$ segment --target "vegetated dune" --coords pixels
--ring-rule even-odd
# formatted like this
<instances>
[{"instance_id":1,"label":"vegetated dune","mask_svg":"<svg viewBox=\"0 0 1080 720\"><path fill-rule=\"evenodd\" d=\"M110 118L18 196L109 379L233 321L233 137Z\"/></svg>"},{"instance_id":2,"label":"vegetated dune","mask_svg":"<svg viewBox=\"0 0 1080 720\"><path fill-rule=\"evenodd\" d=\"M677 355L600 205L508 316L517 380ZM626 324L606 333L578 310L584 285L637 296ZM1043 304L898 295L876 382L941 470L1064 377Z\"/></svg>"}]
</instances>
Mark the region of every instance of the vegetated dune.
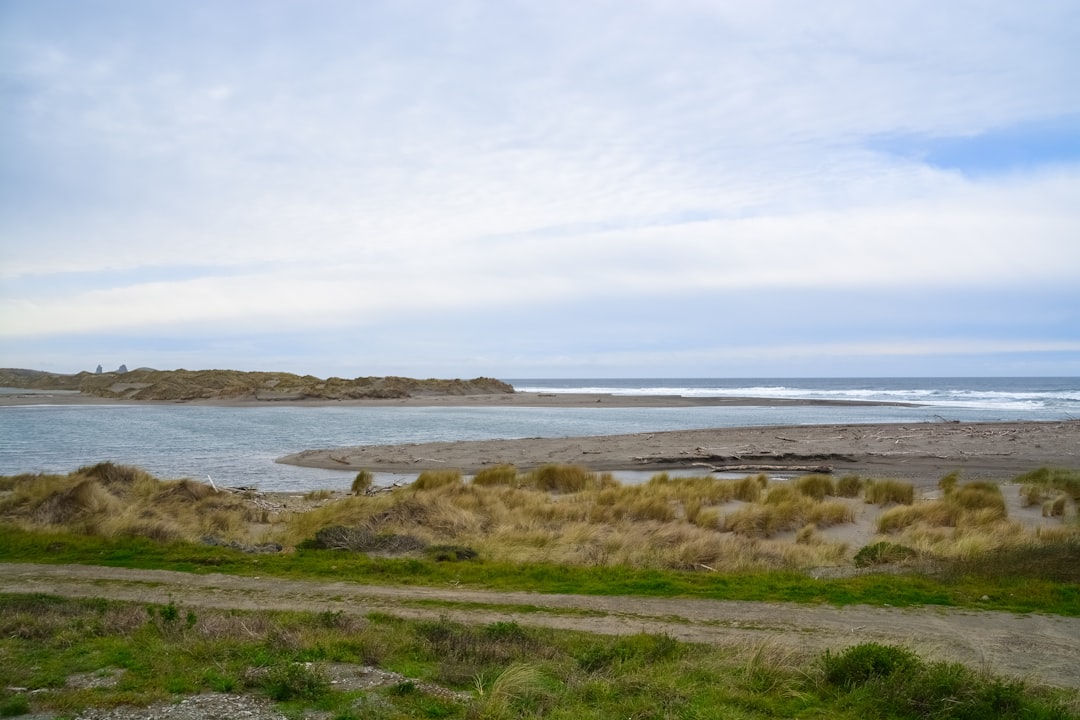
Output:
<instances>
[{"instance_id":1,"label":"vegetated dune","mask_svg":"<svg viewBox=\"0 0 1080 720\"><path fill-rule=\"evenodd\" d=\"M0 386L41 390L67 390L107 399L159 401L211 400L215 399L268 401L382 399L434 395L465 395L514 393L513 386L493 378L457 379L417 379L393 376L346 379L334 377L323 379L308 375L303 376L282 372L249 372L230 370L187 371L183 369L168 371L141 368L129 372L81 373L70 375L18 369L0 369Z\"/></svg>"}]
</instances>

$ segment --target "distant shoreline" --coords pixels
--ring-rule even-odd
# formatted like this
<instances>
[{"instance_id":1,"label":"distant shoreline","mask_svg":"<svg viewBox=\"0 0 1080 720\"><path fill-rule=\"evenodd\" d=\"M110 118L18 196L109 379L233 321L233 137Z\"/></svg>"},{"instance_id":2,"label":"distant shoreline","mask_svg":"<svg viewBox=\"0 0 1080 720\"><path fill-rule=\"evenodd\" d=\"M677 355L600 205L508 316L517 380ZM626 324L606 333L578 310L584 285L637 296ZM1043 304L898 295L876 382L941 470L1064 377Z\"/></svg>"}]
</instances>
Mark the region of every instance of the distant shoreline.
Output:
<instances>
[{"instance_id":1,"label":"distant shoreline","mask_svg":"<svg viewBox=\"0 0 1080 720\"><path fill-rule=\"evenodd\" d=\"M255 396L186 400L138 400L103 398L74 391L40 391L16 389L12 392L0 394L0 406L53 405L178 405L240 407L298 406L319 407L387 407L400 406L423 407L551 407L556 408L587 407L665 408L725 406L789 407L796 406L839 407L921 407L916 403L884 401L743 397L689 397L677 395L621 395L601 393L525 392L459 395L453 394L422 394L400 398L375 398L332 400L315 398L289 399L261 399Z\"/></svg>"}]
</instances>

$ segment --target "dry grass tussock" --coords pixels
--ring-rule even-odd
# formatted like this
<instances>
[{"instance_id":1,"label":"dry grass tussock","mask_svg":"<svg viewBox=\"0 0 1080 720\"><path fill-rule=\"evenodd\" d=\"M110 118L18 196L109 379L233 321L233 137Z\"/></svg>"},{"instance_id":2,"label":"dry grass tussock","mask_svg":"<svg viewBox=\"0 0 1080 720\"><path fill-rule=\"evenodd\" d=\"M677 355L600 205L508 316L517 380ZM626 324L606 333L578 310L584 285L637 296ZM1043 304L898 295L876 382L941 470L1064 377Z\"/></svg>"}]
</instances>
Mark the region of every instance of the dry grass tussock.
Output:
<instances>
[{"instance_id":1,"label":"dry grass tussock","mask_svg":"<svg viewBox=\"0 0 1080 720\"><path fill-rule=\"evenodd\" d=\"M999 486L994 483L977 481L960 483L956 473L945 476L939 483L941 498L920 501L911 505L894 507L883 512L878 519L878 532L889 536L890 541L911 549L920 557L938 560L967 560L1021 551L1039 553L1040 547L1047 550L1060 546L1073 546L1080 541L1080 524L1070 523L1054 527L1042 526L1031 529L1008 517L1007 504ZM1019 491L1026 498L1030 491L1026 485Z\"/></svg>"},{"instance_id":2,"label":"dry grass tussock","mask_svg":"<svg viewBox=\"0 0 1080 720\"><path fill-rule=\"evenodd\" d=\"M253 524L268 520L258 509L231 493L218 491L208 485L188 479L162 481L136 468L106 462L81 468L66 475L27 474L4 478L0 487L8 491L0 500L0 520L28 529L71 532L89 535L143 537L166 541L173 540L197 541L207 536L229 541L246 542Z\"/></svg>"},{"instance_id":3,"label":"dry grass tussock","mask_svg":"<svg viewBox=\"0 0 1080 720\"><path fill-rule=\"evenodd\" d=\"M161 540L201 541L208 536L244 544L272 539L290 547L313 541L333 529L354 544L392 554L444 547L467 550L491 561L734 571L771 569L796 570L849 564L856 550L819 531L832 526L853 522L858 500L839 498L875 488L879 502L903 500L910 486L895 482L809 476L789 482L771 482L762 475L733 480L707 476L676 478L660 473L644 484L623 486L607 475L564 466L551 466L525 474L503 465L468 483L456 469L429 472L413 485L384 493L348 495L303 512L272 515L243 498L191 480L161 481L135 468L103 463L62 475L24 475L0 478L0 521L29 529L112 536L143 536ZM1063 547L1065 552L1080 542L1080 525L1070 520L1052 528L1029 529L1009 519L999 487L988 483L962 483L952 475L941 482L942 497L884 509L878 520L879 539L906 548L917 558L963 560L1013 549Z\"/></svg>"},{"instance_id":4,"label":"dry grass tussock","mask_svg":"<svg viewBox=\"0 0 1080 720\"><path fill-rule=\"evenodd\" d=\"M284 542L297 545L327 527L352 527L383 536L410 535L431 545L452 544L474 548L484 557L497 561L672 568L708 568L727 571L768 568L794 569L842 563L847 549L844 544L827 542L815 534L816 528L853 520L850 506L840 502L818 501L784 484L770 488L764 476L725 481L709 477L673 478L661 473L645 484L622 486L609 475L566 466L548 466L529 473L518 473L507 465L478 475L478 481L464 482L455 470L422 475L424 482L372 497L348 497L290 518ZM770 515L783 514L785 530L803 530L799 542L772 540L756 528L727 519L758 507Z\"/></svg>"}]
</instances>

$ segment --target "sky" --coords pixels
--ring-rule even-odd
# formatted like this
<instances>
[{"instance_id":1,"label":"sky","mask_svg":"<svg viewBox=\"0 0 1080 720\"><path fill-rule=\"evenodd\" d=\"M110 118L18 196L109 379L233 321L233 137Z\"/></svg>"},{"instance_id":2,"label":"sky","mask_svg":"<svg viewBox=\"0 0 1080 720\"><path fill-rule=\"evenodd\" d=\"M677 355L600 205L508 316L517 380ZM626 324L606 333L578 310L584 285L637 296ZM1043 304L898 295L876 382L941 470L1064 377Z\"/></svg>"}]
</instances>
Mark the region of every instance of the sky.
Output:
<instances>
[{"instance_id":1,"label":"sky","mask_svg":"<svg viewBox=\"0 0 1080 720\"><path fill-rule=\"evenodd\" d=\"M953 1L499 0L184 0L0 0L0 366L67 372L119 367L272 370L346 377L731 377L1080 375L1080 4L1073 0Z\"/></svg>"}]
</instances>

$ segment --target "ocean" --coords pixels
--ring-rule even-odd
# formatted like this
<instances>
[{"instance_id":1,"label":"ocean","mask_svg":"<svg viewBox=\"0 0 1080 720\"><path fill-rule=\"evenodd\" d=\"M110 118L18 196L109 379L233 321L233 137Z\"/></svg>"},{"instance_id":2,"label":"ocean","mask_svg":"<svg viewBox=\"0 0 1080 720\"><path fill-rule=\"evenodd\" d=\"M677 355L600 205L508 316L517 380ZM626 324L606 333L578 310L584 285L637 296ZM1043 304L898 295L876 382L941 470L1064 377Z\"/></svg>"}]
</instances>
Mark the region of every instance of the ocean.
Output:
<instances>
[{"instance_id":1,"label":"ocean","mask_svg":"<svg viewBox=\"0 0 1080 720\"><path fill-rule=\"evenodd\" d=\"M274 463L275 458L306 449L361 445L506 438L598 435L701 428L799 424L914 423L954 420L965 422L1074 419L1080 417L1080 378L891 378L765 379L593 379L507 379L517 390L527 392L593 392L632 395L663 395L861 400L919 403L919 407L847 406L742 406L670 408L350 407L277 406L236 408L182 405L28 405L0 407L0 476L28 472L65 472L104 460L139 466L162 478L213 478L218 485L256 487L265 491L304 492L317 488L348 489L354 472L300 468ZM379 473L375 482L386 484L409 478Z\"/></svg>"}]
</instances>

